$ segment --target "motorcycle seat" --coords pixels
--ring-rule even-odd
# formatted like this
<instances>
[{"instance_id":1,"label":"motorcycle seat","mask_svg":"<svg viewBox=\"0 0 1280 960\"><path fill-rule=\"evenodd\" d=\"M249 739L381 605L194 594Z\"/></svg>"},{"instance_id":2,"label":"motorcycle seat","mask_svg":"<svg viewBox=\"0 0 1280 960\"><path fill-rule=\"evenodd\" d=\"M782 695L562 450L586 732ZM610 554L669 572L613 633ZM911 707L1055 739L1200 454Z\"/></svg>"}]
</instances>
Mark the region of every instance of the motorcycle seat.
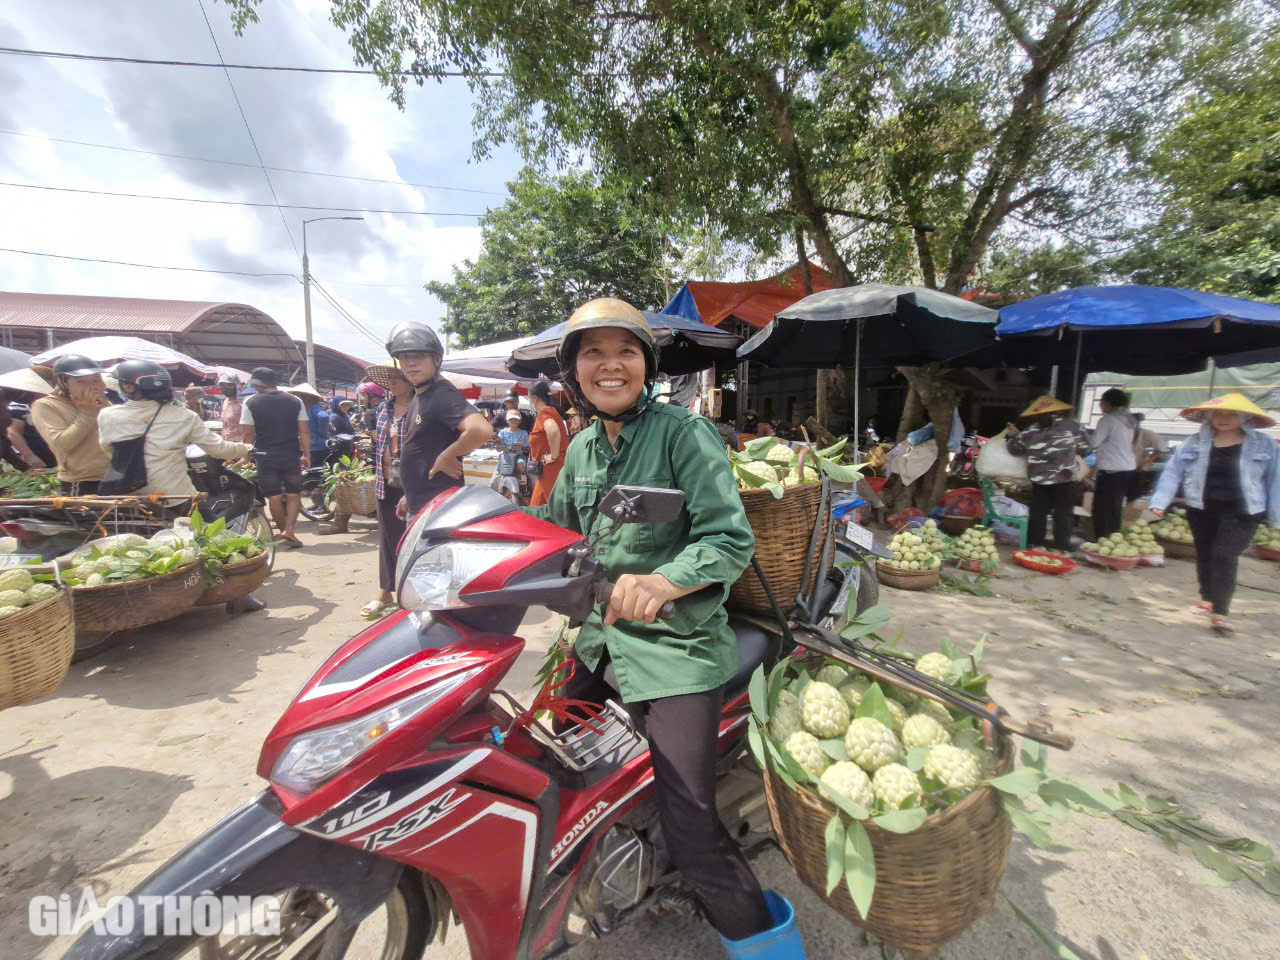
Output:
<instances>
[{"instance_id":1,"label":"motorcycle seat","mask_svg":"<svg viewBox=\"0 0 1280 960\"><path fill-rule=\"evenodd\" d=\"M770 651L770 638L763 630L749 623L737 619L730 614L729 623L737 639L738 653L738 666L726 685L726 697L735 696L747 687L751 676L757 667L765 663ZM613 661L606 665L602 677L615 690L620 690Z\"/></svg>"}]
</instances>

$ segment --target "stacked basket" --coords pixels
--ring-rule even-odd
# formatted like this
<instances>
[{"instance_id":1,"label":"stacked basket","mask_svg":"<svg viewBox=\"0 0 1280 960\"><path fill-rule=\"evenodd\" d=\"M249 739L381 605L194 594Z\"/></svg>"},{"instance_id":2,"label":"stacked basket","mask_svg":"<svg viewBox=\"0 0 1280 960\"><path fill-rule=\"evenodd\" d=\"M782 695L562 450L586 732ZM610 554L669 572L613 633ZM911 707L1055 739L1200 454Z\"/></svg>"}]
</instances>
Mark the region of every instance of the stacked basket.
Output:
<instances>
[{"instance_id":1,"label":"stacked basket","mask_svg":"<svg viewBox=\"0 0 1280 960\"><path fill-rule=\"evenodd\" d=\"M0 620L0 710L42 697L53 691L66 676L75 646L75 633L71 593L69 589L59 589L54 597L28 606Z\"/></svg>"},{"instance_id":2,"label":"stacked basket","mask_svg":"<svg viewBox=\"0 0 1280 960\"><path fill-rule=\"evenodd\" d=\"M779 603L787 608L800 591L806 557L821 498L820 483L789 485L783 497L777 499L767 489L741 489L740 493L748 520L755 535L755 556ZM753 568L748 566L744 573L731 587L729 603L739 608L756 612L768 612L772 609L763 587ZM825 541L825 529L820 531L819 556Z\"/></svg>"}]
</instances>

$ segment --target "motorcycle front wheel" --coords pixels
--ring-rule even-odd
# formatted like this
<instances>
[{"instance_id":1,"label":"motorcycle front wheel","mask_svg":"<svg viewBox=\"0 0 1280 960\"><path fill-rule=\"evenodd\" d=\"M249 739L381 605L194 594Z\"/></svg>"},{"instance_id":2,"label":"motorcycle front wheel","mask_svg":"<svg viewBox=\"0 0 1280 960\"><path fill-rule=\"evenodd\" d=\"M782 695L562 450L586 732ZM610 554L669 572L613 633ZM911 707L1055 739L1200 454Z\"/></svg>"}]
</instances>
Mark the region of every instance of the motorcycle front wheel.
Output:
<instances>
[{"instance_id":1,"label":"motorcycle front wheel","mask_svg":"<svg viewBox=\"0 0 1280 960\"><path fill-rule=\"evenodd\" d=\"M301 511L304 516L314 521L327 521L332 519L334 513L331 505L327 503L324 489L318 485L308 490L304 489L301 496Z\"/></svg>"},{"instance_id":2,"label":"motorcycle front wheel","mask_svg":"<svg viewBox=\"0 0 1280 960\"><path fill-rule=\"evenodd\" d=\"M279 933L271 935L227 933L205 937L188 938L145 956L140 960L273 960L286 956L293 960L318 960L337 928L340 912L329 897L301 886L275 894L281 905ZM360 923L345 950L335 955L346 960L421 960L426 950L428 932L431 928L428 903L419 876L407 870L383 905Z\"/></svg>"}]
</instances>

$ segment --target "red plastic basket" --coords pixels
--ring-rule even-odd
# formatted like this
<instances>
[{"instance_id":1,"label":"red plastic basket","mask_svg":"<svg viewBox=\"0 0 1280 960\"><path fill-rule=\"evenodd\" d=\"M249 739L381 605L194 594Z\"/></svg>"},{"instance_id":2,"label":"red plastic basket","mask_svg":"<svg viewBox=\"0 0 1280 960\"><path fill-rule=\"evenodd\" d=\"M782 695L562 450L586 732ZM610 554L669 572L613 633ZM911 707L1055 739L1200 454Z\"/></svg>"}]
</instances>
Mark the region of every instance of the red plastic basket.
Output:
<instances>
[{"instance_id":1,"label":"red plastic basket","mask_svg":"<svg viewBox=\"0 0 1280 960\"><path fill-rule=\"evenodd\" d=\"M1039 572L1052 575L1061 575L1077 569L1077 564L1068 558L1045 553L1039 551L1019 550L1013 553L1013 559L1019 564L1029 569ZM1053 557L1061 562L1057 565L1038 562L1035 557Z\"/></svg>"},{"instance_id":2,"label":"red plastic basket","mask_svg":"<svg viewBox=\"0 0 1280 960\"><path fill-rule=\"evenodd\" d=\"M1261 559L1274 562L1280 562L1280 549L1266 547L1261 545L1254 545L1254 552Z\"/></svg>"},{"instance_id":3,"label":"red plastic basket","mask_svg":"<svg viewBox=\"0 0 1280 960\"><path fill-rule=\"evenodd\" d=\"M1106 567L1116 570L1130 570L1139 565L1139 557L1107 557L1088 551L1081 550L1082 554L1089 563L1096 566Z\"/></svg>"}]
</instances>

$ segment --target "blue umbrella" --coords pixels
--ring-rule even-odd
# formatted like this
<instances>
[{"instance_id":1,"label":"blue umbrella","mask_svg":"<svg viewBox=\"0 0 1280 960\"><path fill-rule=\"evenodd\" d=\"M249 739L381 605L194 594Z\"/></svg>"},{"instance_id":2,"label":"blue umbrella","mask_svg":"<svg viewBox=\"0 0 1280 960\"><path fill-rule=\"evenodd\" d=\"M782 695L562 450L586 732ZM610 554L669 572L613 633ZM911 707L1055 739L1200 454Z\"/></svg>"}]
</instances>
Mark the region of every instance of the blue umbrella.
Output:
<instances>
[{"instance_id":1,"label":"blue umbrella","mask_svg":"<svg viewBox=\"0 0 1280 960\"><path fill-rule=\"evenodd\" d=\"M735 334L680 316L643 311L655 336L659 351L659 371L671 375L691 374L721 361L734 359L741 338ZM559 323L545 330L515 348L507 362L508 371L520 377L558 377L560 373L555 355L565 324Z\"/></svg>"},{"instance_id":2,"label":"blue umbrella","mask_svg":"<svg viewBox=\"0 0 1280 960\"><path fill-rule=\"evenodd\" d=\"M1106 287L1082 287L1036 297L1002 308L996 332L1010 357L1043 363L1066 362L1074 351L1078 372L1107 371L1134 374L1177 374L1203 370L1209 357L1280 348L1280 305L1184 289L1135 285ZM1065 335L1075 333L1072 344Z\"/></svg>"}]
</instances>

